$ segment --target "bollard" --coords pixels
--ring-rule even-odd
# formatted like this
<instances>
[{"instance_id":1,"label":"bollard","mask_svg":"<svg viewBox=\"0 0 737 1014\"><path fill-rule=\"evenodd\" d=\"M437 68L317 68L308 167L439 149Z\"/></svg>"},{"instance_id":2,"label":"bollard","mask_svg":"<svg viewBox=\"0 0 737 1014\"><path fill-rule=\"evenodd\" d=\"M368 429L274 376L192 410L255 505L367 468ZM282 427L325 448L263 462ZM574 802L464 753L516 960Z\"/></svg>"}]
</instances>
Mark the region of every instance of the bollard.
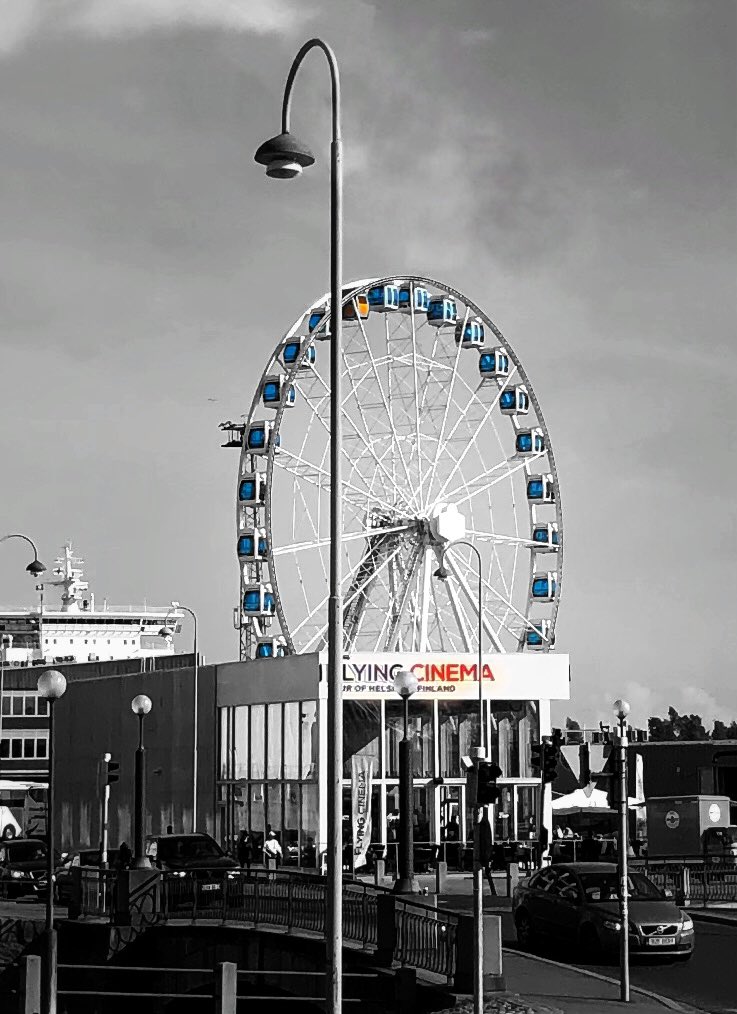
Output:
<instances>
[{"instance_id":1,"label":"bollard","mask_svg":"<svg viewBox=\"0 0 737 1014\"><path fill-rule=\"evenodd\" d=\"M675 891L675 903L680 907L688 907L690 904L690 871L688 867L684 866L681 870L678 879L678 885Z\"/></svg>"},{"instance_id":2,"label":"bollard","mask_svg":"<svg viewBox=\"0 0 737 1014\"><path fill-rule=\"evenodd\" d=\"M385 862L382 858L375 861L374 876L374 884L378 887L383 885L385 874Z\"/></svg>"},{"instance_id":3,"label":"bollard","mask_svg":"<svg viewBox=\"0 0 737 1014\"><path fill-rule=\"evenodd\" d=\"M447 884L447 861L438 861L436 867L436 894L440 895L445 893Z\"/></svg>"},{"instance_id":4,"label":"bollard","mask_svg":"<svg viewBox=\"0 0 737 1014\"><path fill-rule=\"evenodd\" d=\"M222 962L217 965L215 972L215 978L216 1014L236 1014L237 1004L237 965L232 962Z\"/></svg>"},{"instance_id":5,"label":"bollard","mask_svg":"<svg viewBox=\"0 0 737 1014\"><path fill-rule=\"evenodd\" d=\"M501 917L493 915L483 915L483 926L484 951L483 960L483 982L485 991L502 991L506 989L505 979L503 975L502 954L502 938Z\"/></svg>"},{"instance_id":6,"label":"bollard","mask_svg":"<svg viewBox=\"0 0 737 1014\"><path fill-rule=\"evenodd\" d=\"M374 955L374 960L378 965L391 967L393 961L396 942L395 896L382 892L376 896L377 912L377 943Z\"/></svg>"},{"instance_id":7,"label":"bollard","mask_svg":"<svg viewBox=\"0 0 737 1014\"><path fill-rule=\"evenodd\" d=\"M519 864L516 862L509 862L506 866L506 877L507 897L512 897L513 893L519 882Z\"/></svg>"},{"instance_id":8,"label":"bollard","mask_svg":"<svg viewBox=\"0 0 737 1014\"><path fill-rule=\"evenodd\" d=\"M27 955L22 960L21 995L21 1005L19 1009L22 1014L41 1014L41 992L42 962L40 955Z\"/></svg>"}]
</instances>

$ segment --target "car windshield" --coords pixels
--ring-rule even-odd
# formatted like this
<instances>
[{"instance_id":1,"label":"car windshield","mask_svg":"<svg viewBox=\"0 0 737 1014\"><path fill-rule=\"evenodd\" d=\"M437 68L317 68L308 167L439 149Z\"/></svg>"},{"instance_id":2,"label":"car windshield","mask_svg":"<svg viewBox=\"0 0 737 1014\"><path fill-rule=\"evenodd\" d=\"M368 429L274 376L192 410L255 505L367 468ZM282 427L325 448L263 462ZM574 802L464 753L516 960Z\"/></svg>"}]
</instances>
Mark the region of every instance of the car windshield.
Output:
<instances>
[{"instance_id":1,"label":"car windshield","mask_svg":"<svg viewBox=\"0 0 737 1014\"><path fill-rule=\"evenodd\" d=\"M204 838L160 838L158 842L157 857L163 861L214 860L222 858L223 853L215 841Z\"/></svg>"},{"instance_id":2,"label":"car windshield","mask_svg":"<svg viewBox=\"0 0 737 1014\"><path fill-rule=\"evenodd\" d=\"M8 857L11 862L23 862L36 860L45 858L46 854L46 848L44 844L40 842L26 842L10 845L8 848Z\"/></svg>"},{"instance_id":3,"label":"car windshield","mask_svg":"<svg viewBox=\"0 0 737 1014\"><path fill-rule=\"evenodd\" d=\"M605 902L617 900L618 894L618 878L616 872L591 872L581 874L581 880L586 899L590 902ZM663 896L659 889L644 875L637 873L633 873L628 878L628 893L630 900L662 900Z\"/></svg>"}]
</instances>

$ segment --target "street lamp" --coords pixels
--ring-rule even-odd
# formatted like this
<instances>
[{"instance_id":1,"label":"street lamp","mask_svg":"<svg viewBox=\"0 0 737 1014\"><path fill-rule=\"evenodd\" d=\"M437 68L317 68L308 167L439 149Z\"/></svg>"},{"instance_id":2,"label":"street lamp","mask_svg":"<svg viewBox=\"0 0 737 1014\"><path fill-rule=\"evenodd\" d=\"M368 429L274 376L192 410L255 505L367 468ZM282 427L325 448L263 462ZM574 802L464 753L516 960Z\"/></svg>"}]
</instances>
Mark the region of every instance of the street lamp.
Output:
<instances>
[{"instance_id":1,"label":"street lamp","mask_svg":"<svg viewBox=\"0 0 737 1014\"><path fill-rule=\"evenodd\" d=\"M474 928L474 999L473 1014L483 1014L483 958L484 952L483 933L482 886L482 871L480 837L480 828L484 808L476 800L474 820L473 857L473 906ZM482 559L480 552L474 544L465 539L443 544L440 555L440 565L433 576L446 581L450 575L444 565L445 557L452 547L466 546L475 554L478 565L478 596L477 600L478 622L478 655L477 666L479 725L479 747L470 749L470 755L474 762L478 782L479 765L487 756L487 748L483 706L483 641L483 597Z\"/></svg>"},{"instance_id":2,"label":"street lamp","mask_svg":"<svg viewBox=\"0 0 737 1014\"><path fill-rule=\"evenodd\" d=\"M47 805L47 885L46 908L46 941L47 947L46 970L47 1006L48 1014L56 1014L56 961L57 957L56 934L54 927L54 844L55 837L54 780L54 703L64 695L67 685L66 679L62 673L56 670L47 670L39 676L37 683L39 697L47 700L49 715L48 776Z\"/></svg>"},{"instance_id":3,"label":"street lamp","mask_svg":"<svg viewBox=\"0 0 737 1014\"><path fill-rule=\"evenodd\" d=\"M628 820L627 763L628 730L627 717L630 712L630 704L625 700L619 699L614 702L613 710L618 722L617 748L618 754L617 776L619 784L619 837L617 854L618 862L620 941L620 1001L629 1002L630 998L629 952L628 945L629 930L628 917Z\"/></svg>"},{"instance_id":4,"label":"street lamp","mask_svg":"<svg viewBox=\"0 0 737 1014\"><path fill-rule=\"evenodd\" d=\"M34 559L26 566L25 570L34 577L38 577L47 571L46 566L39 560L36 546L32 539L24 534L16 533L12 533L0 538L0 543L12 539L20 539L28 543L34 551ZM42 661L44 660L43 637L43 587L40 586L41 590L39 610L39 645L40 657ZM1 707L1 693L0 691L0 709Z\"/></svg>"},{"instance_id":5,"label":"street lamp","mask_svg":"<svg viewBox=\"0 0 737 1014\"><path fill-rule=\"evenodd\" d=\"M193 621L193 649L194 663L193 686L193 752L192 756L193 772L192 801L192 832L196 832L197 818L198 766L197 754L198 750L198 691L199 669L198 644L198 618L194 610L177 602L171 602L171 608L164 619L164 625L159 632L160 636L169 638L173 637L175 631L166 624L172 610L179 609L189 614Z\"/></svg>"},{"instance_id":6,"label":"street lamp","mask_svg":"<svg viewBox=\"0 0 737 1014\"><path fill-rule=\"evenodd\" d=\"M401 670L394 676L394 688L403 700L403 738L399 744L399 799L400 821L400 845L396 879L393 891L398 894L419 893L419 886L414 873L413 808L413 780L411 743L408 730L409 704L410 697L418 690L418 679L414 672Z\"/></svg>"},{"instance_id":7,"label":"street lamp","mask_svg":"<svg viewBox=\"0 0 737 1014\"><path fill-rule=\"evenodd\" d=\"M342 551L342 435L341 420L342 398L341 358L342 340L342 149L340 122L340 81L337 61L332 48L319 38L305 42L294 59L287 78L283 100L281 133L262 144L255 154L255 161L266 166L267 176L282 179L294 178L315 161L308 147L289 132L292 87L298 70L307 53L314 48L321 48L327 60L331 79L332 130L331 147L330 255L331 316L330 367L330 568L328 622L328 731L327 785L328 819L326 941L326 1009L333 1014L340 1014L342 1003L342 765L343 739L342 690L343 610L341 583Z\"/></svg>"},{"instance_id":8,"label":"street lamp","mask_svg":"<svg viewBox=\"0 0 737 1014\"><path fill-rule=\"evenodd\" d=\"M137 869L145 869L150 867L150 863L145 854L144 842L145 834L145 814L146 810L145 793L146 783L145 764L145 749L143 743L143 719L151 711L152 705L151 699L147 695L139 694L131 701L131 709L139 718L139 741L135 756L134 807L134 859L133 866Z\"/></svg>"}]
</instances>

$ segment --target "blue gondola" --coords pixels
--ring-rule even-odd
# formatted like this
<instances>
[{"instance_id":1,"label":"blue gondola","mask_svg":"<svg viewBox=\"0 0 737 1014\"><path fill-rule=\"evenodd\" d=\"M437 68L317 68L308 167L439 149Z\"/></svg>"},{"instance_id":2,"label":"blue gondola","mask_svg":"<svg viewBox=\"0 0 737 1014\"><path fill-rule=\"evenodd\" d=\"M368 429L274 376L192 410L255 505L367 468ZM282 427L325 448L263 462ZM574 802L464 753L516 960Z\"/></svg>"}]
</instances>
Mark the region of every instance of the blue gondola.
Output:
<instances>
[{"instance_id":1,"label":"blue gondola","mask_svg":"<svg viewBox=\"0 0 737 1014\"><path fill-rule=\"evenodd\" d=\"M323 322L327 313L326 307L319 307L310 311L308 322L308 330L310 334L314 333L316 340L326 340L330 338L330 328L329 321L323 327Z\"/></svg>"},{"instance_id":2,"label":"blue gondola","mask_svg":"<svg viewBox=\"0 0 737 1014\"><path fill-rule=\"evenodd\" d=\"M270 584L262 582L244 586L243 605L243 613L249 616L264 617L275 615L275 598Z\"/></svg>"},{"instance_id":3,"label":"blue gondola","mask_svg":"<svg viewBox=\"0 0 737 1014\"><path fill-rule=\"evenodd\" d=\"M277 375L270 375L265 377L262 386L262 401L266 407L271 408L278 409L282 399L282 394L286 389L285 407L293 407L296 399L296 394L294 385L287 385L286 378L282 373Z\"/></svg>"},{"instance_id":4,"label":"blue gondola","mask_svg":"<svg viewBox=\"0 0 737 1014\"><path fill-rule=\"evenodd\" d=\"M537 503L551 503L555 502L555 487L552 474L532 475L527 479L527 497L529 501Z\"/></svg>"},{"instance_id":5,"label":"blue gondola","mask_svg":"<svg viewBox=\"0 0 737 1014\"><path fill-rule=\"evenodd\" d=\"M456 301L453 298L445 296L434 296L430 298L427 310L427 321L430 325L438 327L456 323L457 315Z\"/></svg>"},{"instance_id":6,"label":"blue gondola","mask_svg":"<svg viewBox=\"0 0 737 1014\"><path fill-rule=\"evenodd\" d=\"M534 650L543 650L547 647L553 647L555 639L551 631L551 624L549 620L542 620L533 623L532 627L527 629L523 641L524 645L529 649Z\"/></svg>"},{"instance_id":7,"label":"blue gondola","mask_svg":"<svg viewBox=\"0 0 737 1014\"><path fill-rule=\"evenodd\" d=\"M237 548L237 554L240 559L249 562L258 562L264 560L268 554L268 544L264 528L251 528L242 532L238 539Z\"/></svg>"},{"instance_id":8,"label":"blue gondola","mask_svg":"<svg viewBox=\"0 0 737 1014\"><path fill-rule=\"evenodd\" d=\"M369 305L372 311L381 312L387 312L399 309L399 288L395 285L388 284L369 288L367 295Z\"/></svg>"},{"instance_id":9,"label":"blue gondola","mask_svg":"<svg viewBox=\"0 0 737 1014\"><path fill-rule=\"evenodd\" d=\"M288 369L299 359L301 346L301 338L286 340L282 346L280 356L283 366ZM307 347L306 353L300 362L298 369L308 369L315 365L316 359L316 350L314 344Z\"/></svg>"},{"instance_id":10,"label":"blue gondola","mask_svg":"<svg viewBox=\"0 0 737 1014\"><path fill-rule=\"evenodd\" d=\"M536 572L533 576L531 590L532 598L538 601L553 601L557 592L557 572Z\"/></svg>"},{"instance_id":11,"label":"blue gondola","mask_svg":"<svg viewBox=\"0 0 737 1014\"><path fill-rule=\"evenodd\" d=\"M283 637L278 636L276 637L261 637L257 639L256 654L256 658L263 658L284 657L286 654L286 645Z\"/></svg>"},{"instance_id":12,"label":"blue gondola","mask_svg":"<svg viewBox=\"0 0 737 1014\"><path fill-rule=\"evenodd\" d=\"M492 379L498 377L508 377L510 370L510 364L509 357L505 349L501 347L497 347L490 350L485 350L480 353L479 360L479 372L482 379Z\"/></svg>"},{"instance_id":13,"label":"blue gondola","mask_svg":"<svg viewBox=\"0 0 737 1014\"><path fill-rule=\"evenodd\" d=\"M499 403L502 414L511 415L526 414L529 410L529 397L525 385L515 385L502 391Z\"/></svg>"},{"instance_id":14,"label":"blue gondola","mask_svg":"<svg viewBox=\"0 0 737 1014\"><path fill-rule=\"evenodd\" d=\"M456 322L455 337L456 344L462 343L464 348L477 348L484 344L484 327L482 321L476 319L465 322L461 321Z\"/></svg>"},{"instance_id":15,"label":"blue gondola","mask_svg":"<svg viewBox=\"0 0 737 1014\"><path fill-rule=\"evenodd\" d=\"M430 295L428 290L421 287L400 286L399 293L399 311L405 313L410 313L413 311L419 313L427 313L429 305Z\"/></svg>"},{"instance_id":16,"label":"blue gondola","mask_svg":"<svg viewBox=\"0 0 737 1014\"><path fill-rule=\"evenodd\" d=\"M534 429L530 430L522 430L518 431L515 442L516 452L517 456L523 456L540 453L545 450L545 443L543 431L539 429Z\"/></svg>"},{"instance_id":17,"label":"blue gondola","mask_svg":"<svg viewBox=\"0 0 737 1014\"><path fill-rule=\"evenodd\" d=\"M555 552L559 549L560 541L558 526L556 522L550 523L539 523L534 525L532 533L533 550L548 552Z\"/></svg>"},{"instance_id":18,"label":"blue gondola","mask_svg":"<svg viewBox=\"0 0 737 1014\"><path fill-rule=\"evenodd\" d=\"M260 472L252 472L243 474L239 484L239 502L245 505L256 506L262 506L265 502L265 491L266 485L265 478L265 474Z\"/></svg>"},{"instance_id":19,"label":"blue gondola","mask_svg":"<svg viewBox=\"0 0 737 1014\"><path fill-rule=\"evenodd\" d=\"M251 424L248 429L246 437L246 448L253 454L268 454L273 434L274 426L273 422L269 421L259 421ZM275 443L276 450L280 445L280 436L276 432Z\"/></svg>"}]
</instances>

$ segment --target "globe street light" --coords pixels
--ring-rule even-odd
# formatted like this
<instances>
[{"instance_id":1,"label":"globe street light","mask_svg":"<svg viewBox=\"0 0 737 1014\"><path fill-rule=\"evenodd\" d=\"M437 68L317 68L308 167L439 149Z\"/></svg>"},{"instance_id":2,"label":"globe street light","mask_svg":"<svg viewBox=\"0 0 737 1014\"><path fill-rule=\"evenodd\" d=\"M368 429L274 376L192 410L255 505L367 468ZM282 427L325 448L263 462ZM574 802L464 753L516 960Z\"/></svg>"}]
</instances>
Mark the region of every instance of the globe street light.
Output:
<instances>
[{"instance_id":1,"label":"globe street light","mask_svg":"<svg viewBox=\"0 0 737 1014\"><path fill-rule=\"evenodd\" d=\"M193 650L194 662L193 685L193 752L192 756L193 774L192 797L192 833L196 832L197 828L198 756L198 691L199 669L198 646L198 620L197 615L193 609L178 602L172 602L164 621L164 625L159 632L160 636L168 638L173 638L175 630L167 625L168 617L174 610L179 609L189 614L193 621Z\"/></svg>"},{"instance_id":2,"label":"globe street light","mask_svg":"<svg viewBox=\"0 0 737 1014\"><path fill-rule=\"evenodd\" d=\"M331 142L330 261L331 302L330 381L330 569L327 640L328 644L328 739L327 781L328 817L326 943L326 1010L332 1014L340 1014L342 1007L342 765L343 739L342 690L343 606L341 583L342 553L342 436L341 420L342 400L341 356L342 346L342 154L339 69L334 52L322 39L314 38L303 45L294 59L287 78L283 99L281 133L262 144L255 154L255 161L266 166L267 176L280 179L292 179L314 162L314 156L307 146L290 132L290 108L292 88L298 70L305 56L314 48L321 49L327 59L331 80L332 137Z\"/></svg>"},{"instance_id":3,"label":"globe street light","mask_svg":"<svg viewBox=\"0 0 737 1014\"><path fill-rule=\"evenodd\" d=\"M470 749L470 755L473 760L478 782L479 763L487 758L487 748L483 704L483 596L482 559L479 551L474 544L465 539L443 544L440 555L440 565L433 576L446 581L450 575L444 564L446 556L451 548L462 546L469 548L476 557L478 565L478 589L477 602L478 622L477 645L478 649L477 668L478 694L479 747ZM473 858L473 906L474 928L474 1014L483 1014L483 957L484 953L483 934L481 838L480 831L484 810L476 801L474 819Z\"/></svg>"},{"instance_id":4,"label":"globe street light","mask_svg":"<svg viewBox=\"0 0 737 1014\"><path fill-rule=\"evenodd\" d=\"M54 786L55 776L54 733L54 703L64 695L67 685L66 679L62 673L56 670L47 670L38 677L37 686L39 697L47 700L49 717L48 776L47 805L47 885L46 908L46 973L47 1005L48 1014L56 1014L56 966L57 950L56 933L54 927L54 852L55 830Z\"/></svg>"},{"instance_id":5,"label":"globe street light","mask_svg":"<svg viewBox=\"0 0 737 1014\"><path fill-rule=\"evenodd\" d=\"M627 778L627 757L628 735L627 718L630 712L630 704L625 700L619 699L614 702L613 710L618 722L617 748L618 756L617 776L619 785L619 836L617 853L618 865L619 896L620 948L620 1000L627 1003L630 999L630 980L628 939L629 935L628 916L628 799Z\"/></svg>"},{"instance_id":6,"label":"globe street light","mask_svg":"<svg viewBox=\"0 0 737 1014\"><path fill-rule=\"evenodd\" d=\"M414 873L413 808L413 781L411 744L408 726L410 697L417 691L419 682L414 672L401 670L394 676L394 688L403 700L403 738L399 744L399 789L400 835L397 875L393 890L397 894L419 893L419 886Z\"/></svg>"},{"instance_id":7,"label":"globe street light","mask_svg":"<svg viewBox=\"0 0 737 1014\"><path fill-rule=\"evenodd\" d=\"M139 741L135 756L134 807L134 857L133 866L137 869L150 868L150 863L145 854L144 840L145 836L145 814L146 810L145 791L146 786L145 759L145 749L143 743L143 718L152 710L152 703L150 698L143 694L135 696L131 703L131 709L139 718Z\"/></svg>"},{"instance_id":8,"label":"globe street light","mask_svg":"<svg viewBox=\"0 0 737 1014\"><path fill-rule=\"evenodd\" d=\"M34 577L38 577L47 571L46 566L39 560L36 546L32 539L24 534L16 533L12 533L0 538L0 543L12 539L20 539L28 543L33 550L34 558L26 567L26 571ZM39 612L39 645L40 657L42 661L44 660L43 637L43 586L41 585ZM2 694L0 690L0 710L2 701Z\"/></svg>"}]
</instances>

